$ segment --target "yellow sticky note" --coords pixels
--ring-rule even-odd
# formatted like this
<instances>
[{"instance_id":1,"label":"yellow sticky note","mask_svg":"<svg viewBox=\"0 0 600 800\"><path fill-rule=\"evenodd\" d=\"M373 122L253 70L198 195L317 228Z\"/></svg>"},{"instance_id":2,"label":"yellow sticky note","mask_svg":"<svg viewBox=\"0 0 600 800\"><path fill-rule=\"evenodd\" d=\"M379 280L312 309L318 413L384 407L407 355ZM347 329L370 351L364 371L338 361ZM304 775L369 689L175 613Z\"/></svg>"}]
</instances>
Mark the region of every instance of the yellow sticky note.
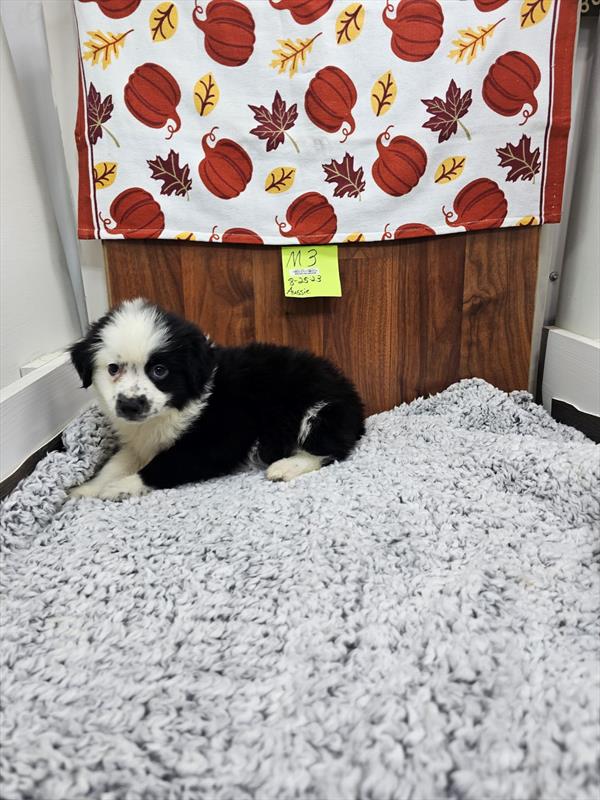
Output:
<instances>
[{"instance_id":1,"label":"yellow sticky note","mask_svg":"<svg viewBox=\"0 0 600 800\"><path fill-rule=\"evenodd\" d=\"M341 297L342 293L339 273L338 252L337 245L307 245L303 246L286 246L281 248L284 288L285 297L301 298L320 297Z\"/></svg>"}]
</instances>

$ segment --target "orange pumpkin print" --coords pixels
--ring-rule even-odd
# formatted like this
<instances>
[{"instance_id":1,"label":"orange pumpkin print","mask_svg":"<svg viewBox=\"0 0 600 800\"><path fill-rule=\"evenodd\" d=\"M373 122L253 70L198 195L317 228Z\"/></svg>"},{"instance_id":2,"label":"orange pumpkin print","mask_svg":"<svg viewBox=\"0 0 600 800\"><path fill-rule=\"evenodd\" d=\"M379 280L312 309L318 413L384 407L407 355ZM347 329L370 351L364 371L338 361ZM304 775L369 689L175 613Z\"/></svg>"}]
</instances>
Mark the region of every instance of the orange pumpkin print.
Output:
<instances>
[{"instance_id":1,"label":"orange pumpkin print","mask_svg":"<svg viewBox=\"0 0 600 800\"><path fill-rule=\"evenodd\" d=\"M372 167L373 178L380 189L390 195L397 197L407 194L416 186L424 173L427 163L427 155L422 146L415 140L406 136L396 136L392 140L388 131L394 126L389 126L378 138L376 144L379 155ZM386 146L383 142L391 139L390 143Z\"/></svg>"},{"instance_id":2,"label":"orange pumpkin print","mask_svg":"<svg viewBox=\"0 0 600 800\"><path fill-rule=\"evenodd\" d=\"M508 0L474 0L475 5L478 10L484 12L488 12L496 10L505 4Z\"/></svg>"},{"instance_id":3,"label":"orange pumpkin print","mask_svg":"<svg viewBox=\"0 0 600 800\"><path fill-rule=\"evenodd\" d=\"M231 199L236 197L245 190L252 176L253 170L252 161L244 149L232 139L220 139L213 148L209 143L217 141L214 132L218 128L215 127L201 139L205 156L198 168L200 178L207 189L218 198L225 199Z\"/></svg>"},{"instance_id":4,"label":"orange pumpkin print","mask_svg":"<svg viewBox=\"0 0 600 800\"><path fill-rule=\"evenodd\" d=\"M79 34L81 91L76 138L80 180L80 231L84 238L144 235L252 245L317 244L416 239L460 231L512 226L534 218L539 225L560 220L570 116L573 53L580 14L573 0L250 0L74 0ZM157 234L148 229L148 216L155 218ZM532 117L524 136L516 133Z\"/></svg>"},{"instance_id":5,"label":"orange pumpkin print","mask_svg":"<svg viewBox=\"0 0 600 800\"><path fill-rule=\"evenodd\" d=\"M247 63L253 53L255 42L255 24L253 16L247 6L237 0L211 0L206 7L206 18L201 18L202 10L201 6L196 5L193 12L193 20L195 24L204 34L204 44L206 52L214 61L225 66L234 67L239 67Z\"/></svg>"},{"instance_id":6,"label":"orange pumpkin print","mask_svg":"<svg viewBox=\"0 0 600 800\"><path fill-rule=\"evenodd\" d=\"M289 10L295 22L302 25L306 25L316 21L326 13L333 4L333 0L269 0L271 6L278 10Z\"/></svg>"},{"instance_id":7,"label":"orange pumpkin print","mask_svg":"<svg viewBox=\"0 0 600 800\"><path fill-rule=\"evenodd\" d=\"M419 223L408 223L397 227L393 235L393 239L397 240L401 239L434 236L437 234L435 232L430 226ZM386 225L382 236L382 240L392 239L392 234L388 229L389 225Z\"/></svg>"},{"instance_id":8,"label":"orange pumpkin print","mask_svg":"<svg viewBox=\"0 0 600 800\"><path fill-rule=\"evenodd\" d=\"M443 32L444 17L440 3L436 0L400 0L397 6L395 18L389 15L395 10L393 4L389 2L385 6L382 17L384 23L392 32L391 48L395 55L400 59L411 62L419 62L429 59L435 52L439 46Z\"/></svg>"},{"instance_id":9,"label":"orange pumpkin print","mask_svg":"<svg viewBox=\"0 0 600 800\"><path fill-rule=\"evenodd\" d=\"M496 182L487 178L480 178L470 182L456 196L453 204L454 212L442 208L446 223L451 227L463 227L467 230L480 230L490 228L497 228L501 226L507 214L507 203L505 195Z\"/></svg>"},{"instance_id":10,"label":"orange pumpkin print","mask_svg":"<svg viewBox=\"0 0 600 800\"><path fill-rule=\"evenodd\" d=\"M311 81L305 95L305 109L308 117L316 126L330 133L337 132L345 122L347 127L342 128L343 137L342 144L355 131L355 121L352 115L352 111L357 99L357 92L354 84L350 77L340 68L333 66L327 66L317 72Z\"/></svg>"},{"instance_id":11,"label":"orange pumpkin print","mask_svg":"<svg viewBox=\"0 0 600 800\"><path fill-rule=\"evenodd\" d=\"M291 227L288 231L284 230L286 223L275 219L281 235L286 238L295 237L300 244L326 244L330 242L337 230L337 218L333 207L323 195L315 191L305 193L294 200L287 210L286 215L287 224Z\"/></svg>"},{"instance_id":12,"label":"orange pumpkin print","mask_svg":"<svg viewBox=\"0 0 600 800\"><path fill-rule=\"evenodd\" d=\"M176 109L181 99L181 92L179 86L171 74L160 65L152 63L145 63L136 68L129 78L124 90L124 98L125 104L133 116L145 125L152 128L162 128L171 119L175 124L166 126L170 134L165 138L170 139L176 131L180 129L181 121Z\"/></svg>"},{"instance_id":13,"label":"orange pumpkin print","mask_svg":"<svg viewBox=\"0 0 600 800\"><path fill-rule=\"evenodd\" d=\"M485 102L493 111L504 116L515 116L529 103L531 110L524 109L522 125L537 112L538 103L534 93L541 80L541 74L538 66L534 60L526 54L518 51L510 51L499 57L491 66L483 82L482 95Z\"/></svg>"},{"instance_id":14,"label":"orange pumpkin print","mask_svg":"<svg viewBox=\"0 0 600 800\"><path fill-rule=\"evenodd\" d=\"M104 15L112 19L121 19L126 17L135 12L140 4L141 0L78 0L83 3L90 2L96 2L98 6Z\"/></svg>"},{"instance_id":15,"label":"orange pumpkin print","mask_svg":"<svg viewBox=\"0 0 600 800\"><path fill-rule=\"evenodd\" d=\"M164 229L165 225L164 215L159 204L149 192L139 187L132 187L120 193L112 202L110 208L110 215L114 221L114 225L110 225L110 219L100 216L105 231L113 235L119 234L128 239L158 238Z\"/></svg>"}]
</instances>

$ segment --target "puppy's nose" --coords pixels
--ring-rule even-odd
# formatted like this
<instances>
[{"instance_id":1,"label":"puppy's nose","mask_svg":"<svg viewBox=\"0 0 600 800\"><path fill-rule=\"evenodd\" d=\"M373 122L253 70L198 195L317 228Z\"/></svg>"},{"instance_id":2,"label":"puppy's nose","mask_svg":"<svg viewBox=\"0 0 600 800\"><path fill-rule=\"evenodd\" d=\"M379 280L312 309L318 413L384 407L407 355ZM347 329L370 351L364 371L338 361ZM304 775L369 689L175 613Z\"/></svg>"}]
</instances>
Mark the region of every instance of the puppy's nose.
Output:
<instances>
[{"instance_id":1,"label":"puppy's nose","mask_svg":"<svg viewBox=\"0 0 600 800\"><path fill-rule=\"evenodd\" d=\"M138 419L146 414L149 409L149 403L147 398L142 395L138 396L128 397L122 394L118 394L116 402L116 411L118 415L126 419L131 420Z\"/></svg>"}]
</instances>

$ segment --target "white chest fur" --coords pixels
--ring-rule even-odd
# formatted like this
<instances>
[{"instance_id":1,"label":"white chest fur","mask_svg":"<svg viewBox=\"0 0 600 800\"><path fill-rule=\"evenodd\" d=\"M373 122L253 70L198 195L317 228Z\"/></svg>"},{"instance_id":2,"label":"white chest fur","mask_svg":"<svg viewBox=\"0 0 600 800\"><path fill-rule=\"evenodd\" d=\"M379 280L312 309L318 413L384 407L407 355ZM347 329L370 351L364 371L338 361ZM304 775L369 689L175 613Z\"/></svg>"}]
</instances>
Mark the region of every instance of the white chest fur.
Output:
<instances>
[{"instance_id":1,"label":"white chest fur","mask_svg":"<svg viewBox=\"0 0 600 800\"><path fill-rule=\"evenodd\" d=\"M123 447L133 456L137 462L136 468L140 469L147 464L160 452L170 447L186 430L194 419L198 418L208 401L208 397L191 402L180 411L176 409L165 410L159 415L141 423L130 423L117 418L113 418L113 423Z\"/></svg>"},{"instance_id":2,"label":"white chest fur","mask_svg":"<svg viewBox=\"0 0 600 800\"><path fill-rule=\"evenodd\" d=\"M123 447L135 455L138 469L144 466L161 451L169 447L187 427L181 418L183 413L175 410L170 410L157 417L138 424L124 422L116 418L113 422Z\"/></svg>"},{"instance_id":3,"label":"white chest fur","mask_svg":"<svg viewBox=\"0 0 600 800\"><path fill-rule=\"evenodd\" d=\"M125 421L111 414L113 424L123 447L127 452L134 465L135 470L139 470L149 463L157 454L173 445L184 433L193 421L199 417L208 404L213 389L215 372L214 370L200 398L189 402L182 410L171 408L166 408L159 414L141 423L133 423Z\"/></svg>"}]
</instances>

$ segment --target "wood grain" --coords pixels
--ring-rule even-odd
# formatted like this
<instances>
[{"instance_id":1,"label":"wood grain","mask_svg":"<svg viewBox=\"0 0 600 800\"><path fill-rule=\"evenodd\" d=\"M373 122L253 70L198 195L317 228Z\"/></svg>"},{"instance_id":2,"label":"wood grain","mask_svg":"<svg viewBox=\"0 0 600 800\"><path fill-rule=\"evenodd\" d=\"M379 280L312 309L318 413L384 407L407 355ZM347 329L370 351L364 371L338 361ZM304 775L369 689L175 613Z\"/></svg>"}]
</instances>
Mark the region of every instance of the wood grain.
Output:
<instances>
[{"instance_id":1,"label":"wood grain","mask_svg":"<svg viewBox=\"0 0 600 800\"><path fill-rule=\"evenodd\" d=\"M368 244L340 249L340 272L343 296L335 301L336 305L325 321L323 354L336 363L355 383L370 414L396 405L401 399L400 377L399 308L399 275L397 261L397 248L384 244Z\"/></svg>"},{"instance_id":2,"label":"wood grain","mask_svg":"<svg viewBox=\"0 0 600 800\"><path fill-rule=\"evenodd\" d=\"M286 298L283 293L282 267L279 248L254 249L253 259L254 263L255 329L255 338L259 341L272 342L309 350L319 353L323 353L323 332L324 320L328 313L330 299L324 298L302 299Z\"/></svg>"},{"instance_id":3,"label":"wood grain","mask_svg":"<svg viewBox=\"0 0 600 800\"><path fill-rule=\"evenodd\" d=\"M400 346L400 394L404 402L439 391L458 379L460 359L465 234L414 241L401 241L396 245L400 278L399 336Z\"/></svg>"},{"instance_id":4,"label":"wood grain","mask_svg":"<svg viewBox=\"0 0 600 800\"><path fill-rule=\"evenodd\" d=\"M114 304L125 299L142 296L180 315L185 315L184 290L181 269L181 258L190 244L183 242L164 241L153 247L151 241L116 241L103 244L106 260L109 301Z\"/></svg>"},{"instance_id":5,"label":"wood grain","mask_svg":"<svg viewBox=\"0 0 600 800\"><path fill-rule=\"evenodd\" d=\"M465 256L460 371L460 378L480 377L507 391L527 388L530 356L539 238L539 228L493 230L467 237Z\"/></svg>"},{"instance_id":6,"label":"wood grain","mask_svg":"<svg viewBox=\"0 0 600 800\"><path fill-rule=\"evenodd\" d=\"M242 246L220 246L201 244L186 247L182 256L181 274L186 318L196 321L215 342L224 342L230 345L241 345L254 339L254 291L252 249Z\"/></svg>"},{"instance_id":7,"label":"wood grain","mask_svg":"<svg viewBox=\"0 0 600 800\"><path fill-rule=\"evenodd\" d=\"M334 361L355 381L370 414L436 391L464 377L481 377L506 390L527 388L535 289L539 232L538 228L516 228L423 239L339 246L343 298L289 299L283 296L280 248L162 241L105 243L110 298L113 303L141 294L196 321L219 343L232 346L259 339L309 349Z\"/></svg>"}]
</instances>

